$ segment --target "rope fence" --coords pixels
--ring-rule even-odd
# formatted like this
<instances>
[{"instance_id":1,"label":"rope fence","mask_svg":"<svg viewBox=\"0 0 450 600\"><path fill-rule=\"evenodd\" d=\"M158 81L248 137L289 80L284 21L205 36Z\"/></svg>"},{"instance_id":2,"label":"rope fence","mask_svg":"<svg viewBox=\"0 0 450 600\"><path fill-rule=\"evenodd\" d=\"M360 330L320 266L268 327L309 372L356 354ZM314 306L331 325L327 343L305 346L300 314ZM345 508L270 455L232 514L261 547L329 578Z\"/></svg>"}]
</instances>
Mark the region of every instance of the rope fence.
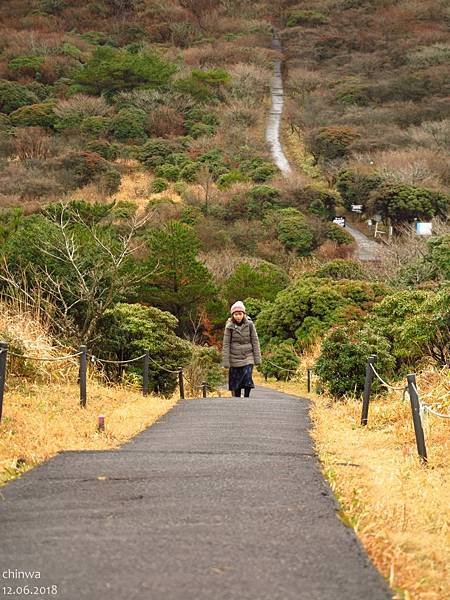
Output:
<instances>
[{"instance_id":1,"label":"rope fence","mask_svg":"<svg viewBox=\"0 0 450 600\"><path fill-rule=\"evenodd\" d=\"M58 357L46 357L30 356L11 351L6 342L0 342L0 423L2 416L4 395L6 384L7 365L9 356L16 359L29 360L40 362L61 362L68 361L78 358L79 371L78 375L79 395L79 402L81 407L86 407L87 399L87 382L88 360L94 366L98 365L102 366L111 365L119 366L126 365L143 361L142 368L143 373L142 384L142 392L145 397L149 394L149 382L150 362L154 364L158 370L177 376L180 395L180 399L185 399L184 381L186 380L191 386L192 390L201 389L203 397L206 397L208 389L212 389L205 380L200 385L194 384L184 374L183 366L175 369L168 368L151 357L149 349L145 353L133 358L124 360L112 360L100 358L91 353L88 353L86 345L80 346L79 350L71 354Z\"/></svg>"},{"instance_id":2,"label":"rope fence","mask_svg":"<svg viewBox=\"0 0 450 600\"><path fill-rule=\"evenodd\" d=\"M434 410L431 406L421 401L419 393L415 384L413 384L413 387L415 392L419 398L420 405L422 413L423 412L428 412L439 418L448 419L450 418L450 414L444 414ZM431 394L427 394L422 396L423 397L427 397ZM442 399L438 402L438 403L442 401Z\"/></svg>"},{"instance_id":3,"label":"rope fence","mask_svg":"<svg viewBox=\"0 0 450 600\"><path fill-rule=\"evenodd\" d=\"M402 391L404 400L407 392L409 396L410 401L417 448L420 460L425 464L427 463L427 453L422 422L422 417L425 413L429 413L438 418L445 419L450 419L450 414L444 414L436 410L422 400L431 395L431 392L421 396L419 393L416 382L416 374L411 374L407 375L407 385L400 387L391 385L382 378L377 371L374 366L376 359L376 355L370 355L367 362L363 401L362 405L361 424L363 426L367 425L368 419L369 402L372 389L372 385L374 376L383 385L389 389L395 391ZM437 402L441 403L442 399Z\"/></svg>"},{"instance_id":4,"label":"rope fence","mask_svg":"<svg viewBox=\"0 0 450 600\"><path fill-rule=\"evenodd\" d=\"M133 363L143 359L146 355L145 353L141 355L132 359L117 361L112 360L100 359L100 358L90 354L88 355L91 361L95 364L95 363L106 364L121 365Z\"/></svg>"},{"instance_id":5,"label":"rope fence","mask_svg":"<svg viewBox=\"0 0 450 600\"><path fill-rule=\"evenodd\" d=\"M268 359L267 358L263 358L264 361L270 364L276 368L286 372L296 373L297 371L297 369L288 369L280 366L274 363Z\"/></svg>"},{"instance_id":6,"label":"rope fence","mask_svg":"<svg viewBox=\"0 0 450 600\"><path fill-rule=\"evenodd\" d=\"M372 363L370 363L370 366L373 372L377 378L381 383L383 385L389 389L395 391L402 391L402 392L406 389L405 386L401 387L395 387L388 383L383 380L376 370Z\"/></svg>"}]
</instances>

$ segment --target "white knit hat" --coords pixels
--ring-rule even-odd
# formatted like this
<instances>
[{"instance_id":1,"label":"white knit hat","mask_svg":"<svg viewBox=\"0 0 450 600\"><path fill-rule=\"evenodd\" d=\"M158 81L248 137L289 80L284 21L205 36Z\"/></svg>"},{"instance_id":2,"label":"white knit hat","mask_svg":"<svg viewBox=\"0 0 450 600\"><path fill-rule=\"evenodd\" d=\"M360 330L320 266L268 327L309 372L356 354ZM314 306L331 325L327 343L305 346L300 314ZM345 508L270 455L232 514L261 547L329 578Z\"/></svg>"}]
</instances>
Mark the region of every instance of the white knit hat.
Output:
<instances>
[{"instance_id":1,"label":"white knit hat","mask_svg":"<svg viewBox=\"0 0 450 600\"><path fill-rule=\"evenodd\" d=\"M245 307L242 301L237 301L232 305L230 310L231 314L238 311L245 313L246 311Z\"/></svg>"}]
</instances>

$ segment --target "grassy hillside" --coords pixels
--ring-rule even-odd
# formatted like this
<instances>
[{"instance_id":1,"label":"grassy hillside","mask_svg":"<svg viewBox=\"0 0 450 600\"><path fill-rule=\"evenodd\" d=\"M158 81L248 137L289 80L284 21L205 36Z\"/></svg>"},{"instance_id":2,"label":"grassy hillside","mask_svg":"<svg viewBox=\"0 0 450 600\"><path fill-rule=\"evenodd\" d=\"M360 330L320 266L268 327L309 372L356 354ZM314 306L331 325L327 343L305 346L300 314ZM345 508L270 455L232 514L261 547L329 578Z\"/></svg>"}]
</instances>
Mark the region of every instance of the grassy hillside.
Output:
<instances>
[{"instance_id":1,"label":"grassy hillside","mask_svg":"<svg viewBox=\"0 0 450 600\"><path fill-rule=\"evenodd\" d=\"M9 358L5 413L0 430L0 461L11 476L62 448L109 447L144 427L171 405L179 366L186 367L193 397L203 379L215 390L225 377L219 363L222 332L231 302L243 299L260 335L264 359L261 372L278 380L314 369L322 399L315 410L316 435L324 464L339 475L334 484L349 518L363 524L362 536L376 563L407 598L438 599L442 554L420 562L419 572L409 567L422 551L396 534L374 540L371 532L381 526L364 513L379 485L376 467L359 453L368 484L362 491L337 463L357 459L347 454L342 441L351 438L355 453L362 438L352 423L363 386L367 355L377 353L377 370L388 381L402 380L408 371L439 373L439 389L447 392L450 359L449 94L448 1L340 0L257 2L246 0L34 0L3 3L0 21L0 336L18 356ZM399 476L400 485L423 486L426 503L433 497L433 470L428 478L413 459L404 404L393 403L379 389L377 423L363 441L379 460L387 458L379 446L394 429L401 435L391 443L393 455L409 462ZM149 350L151 403L145 404L137 391L127 392L129 411L120 405L124 384L136 391L143 378L141 363L122 368L94 360L90 366L94 396L86 414L71 400L77 365L69 363L64 370L32 362L24 356L56 357L77 349L83 343L97 359L128 361ZM274 60L282 56L271 47L274 27L282 38L286 97L282 136L295 171L289 179L280 175L264 141ZM351 204L362 204L364 213L354 219L370 234L368 219L376 218L393 227L394 236L376 264L353 261L354 241L344 229L332 223L334 216L351 210ZM429 548L445 528L424 523L417 514L400 518L397 501L381 508L381 524L392 519L393 510L401 527L430 527ZM95 415L109 406L107 435L95 432ZM433 235L424 239L414 233L414 221L433 221ZM448 476L438 451L435 471ZM326 427L330 409L340 427ZM358 493L355 501L345 493L346 483ZM442 424L430 433L444 439ZM434 405L448 407L432 396ZM76 428L63 428L68 419Z\"/></svg>"}]
</instances>

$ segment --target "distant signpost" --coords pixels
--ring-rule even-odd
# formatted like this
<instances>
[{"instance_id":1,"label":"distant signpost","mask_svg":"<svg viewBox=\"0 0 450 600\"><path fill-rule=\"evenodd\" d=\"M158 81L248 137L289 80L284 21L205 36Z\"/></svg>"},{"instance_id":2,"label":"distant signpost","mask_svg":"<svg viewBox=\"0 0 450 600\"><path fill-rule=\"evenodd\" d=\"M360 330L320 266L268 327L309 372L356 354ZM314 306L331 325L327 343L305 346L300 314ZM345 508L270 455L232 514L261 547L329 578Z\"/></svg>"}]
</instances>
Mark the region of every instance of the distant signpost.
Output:
<instances>
[{"instance_id":1,"label":"distant signpost","mask_svg":"<svg viewBox=\"0 0 450 600\"><path fill-rule=\"evenodd\" d=\"M343 227L345 227L346 223L346 221L345 217L337 216L333 219L333 223L337 224Z\"/></svg>"},{"instance_id":2,"label":"distant signpost","mask_svg":"<svg viewBox=\"0 0 450 600\"><path fill-rule=\"evenodd\" d=\"M425 236L432 235L432 223L430 222L421 222L417 221L416 220L415 225L416 234Z\"/></svg>"},{"instance_id":3,"label":"distant signpost","mask_svg":"<svg viewBox=\"0 0 450 600\"><path fill-rule=\"evenodd\" d=\"M361 213L363 212L363 205L359 204L352 204L351 207L352 212Z\"/></svg>"}]
</instances>

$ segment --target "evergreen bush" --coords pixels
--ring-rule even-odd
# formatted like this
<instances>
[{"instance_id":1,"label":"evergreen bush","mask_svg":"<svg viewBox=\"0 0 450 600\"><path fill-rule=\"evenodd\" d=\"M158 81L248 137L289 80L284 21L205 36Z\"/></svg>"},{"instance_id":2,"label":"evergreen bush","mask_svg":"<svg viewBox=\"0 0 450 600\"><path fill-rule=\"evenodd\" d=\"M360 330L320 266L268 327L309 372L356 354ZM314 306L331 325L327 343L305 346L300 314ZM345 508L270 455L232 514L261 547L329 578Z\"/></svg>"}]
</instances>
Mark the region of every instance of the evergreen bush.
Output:
<instances>
[{"instance_id":1,"label":"evergreen bush","mask_svg":"<svg viewBox=\"0 0 450 600\"><path fill-rule=\"evenodd\" d=\"M0 112L8 114L23 106L39 103L36 95L25 86L15 82L9 81L4 79L0 79Z\"/></svg>"}]
</instances>

